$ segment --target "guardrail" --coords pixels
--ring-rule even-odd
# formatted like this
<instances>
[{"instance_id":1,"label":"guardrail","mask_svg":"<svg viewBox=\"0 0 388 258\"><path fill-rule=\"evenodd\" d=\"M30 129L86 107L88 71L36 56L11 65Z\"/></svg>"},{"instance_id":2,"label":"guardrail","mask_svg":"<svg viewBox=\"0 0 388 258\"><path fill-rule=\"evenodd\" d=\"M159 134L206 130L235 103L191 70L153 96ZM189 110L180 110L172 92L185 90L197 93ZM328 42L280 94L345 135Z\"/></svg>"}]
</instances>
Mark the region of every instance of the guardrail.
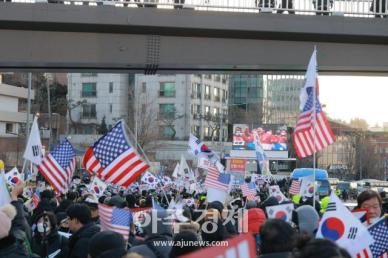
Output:
<instances>
[{"instance_id":1,"label":"guardrail","mask_svg":"<svg viewBox=\"0 0 388 258\"><path fill-rule=\"evenodd\" d=\"M52 3L70 5L107 6L134 8L153 8L176 9L189 9L201 11L243 12L254 13L270 13L306 15L329 15L338 16L361 17L371 18L374 17L388 17L386 0L129 0L107 1L93 0L89 1L85 0L78 1L74 0L67 1L55 0L0 0L4 2L27 3Z\"/></svg>"}]
</instances>

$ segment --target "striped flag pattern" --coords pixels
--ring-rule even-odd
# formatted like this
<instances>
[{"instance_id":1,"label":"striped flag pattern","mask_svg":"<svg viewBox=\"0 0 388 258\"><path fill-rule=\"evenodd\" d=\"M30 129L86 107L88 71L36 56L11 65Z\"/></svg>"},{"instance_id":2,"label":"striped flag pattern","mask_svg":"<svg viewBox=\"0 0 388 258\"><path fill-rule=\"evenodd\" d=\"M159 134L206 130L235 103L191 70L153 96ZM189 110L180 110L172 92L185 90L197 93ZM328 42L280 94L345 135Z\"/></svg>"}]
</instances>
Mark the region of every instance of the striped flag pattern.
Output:
<instances>
[{"instance_id":1,"label":"striped flag pattern","mask_svg":"<svg viewBox=\"0 0 388 258\"><path fill-rule=\"evenodd\" d=\"M65 193L68 189L68 185L70 182L73 173L75 169L76 159L74 150L70 142L66 139L43 159L41 163L37 167L40 172L55 190L58 193Z\"/></svg>"},{"instance_id":2,"label":"striped flag pattern","mask_svg":"<svg viewBox=\"0 0 388 258\"><path fill-rule=\"evenodd\" d=\"M295 195L300 193L300 181L298 180L293 180L289 189L289 194Z\"/></svg>"},{"instance_id":3,"label":"striped flag pattern","mask_svg":"<svg viewBox=\"0 0 388 258\"><path fill-rule=\"evenodd\" d=\"M240 187L242 191L243 197L244 195L247 199L248 200L254 200L257 194L255 185L252 181L251 183L245 183L240 186Z\"/></svg>"},{"instance_id":4,"label":"striped flag pattern","mask_svg":"<svg viewBox=\"0 0 388 258\"><path fill-rule=\"evenodd\" d=\"M124 129L124 125L123 121L119 121L110 131L99 139L93 146L88 148L84 156L83 164L86 169L98 175L101 179L117 185L128 187L133 182L145 171L149 168L149 165L144 162L136 152L129 142Z\"/></svg>"},{"instance_id":5,"label":"striped flag pattern","mask_svg":"<svg viewBox=\"0 0 388 258\"><path fill-rule=\"evenodd\" d=\"M210 165L208 168L208 173L205 180L204 185L209 188L217 189L221 191L228 191L230 179L231 179L230 174L224 173L220 173L215 165Z\"/></svg>"},{"instance_id":6,"label":"striped flag pattern","mask_svg":"<svg viewBox=\"0 0 388 258\"><path fill-rule=\"evenodd\" d=\"M99 204L98 208L102 231L108 230L116 232L122 235L126 241L129 237L130 226L132 219L132 212L128 209L123 209L102 204Z\"/></svg>"},{"instance_id":7,"label":"striped flag pattern","mask_svg":"<svg viewBox=\"0 0 388 258\"><path fill-rule=\"evenodd\" d=\"M295 150L299 158L303 158L311 155L315 152L320 151L335 141L335 137L322 110L318 97L318 84L317 71L316 50L314 50L310 60L306 74L306 81L300 95L300 102L301 113L299 114L297 123L295 127L293 137L292 137Z\"/></svg>"}]
</instances>

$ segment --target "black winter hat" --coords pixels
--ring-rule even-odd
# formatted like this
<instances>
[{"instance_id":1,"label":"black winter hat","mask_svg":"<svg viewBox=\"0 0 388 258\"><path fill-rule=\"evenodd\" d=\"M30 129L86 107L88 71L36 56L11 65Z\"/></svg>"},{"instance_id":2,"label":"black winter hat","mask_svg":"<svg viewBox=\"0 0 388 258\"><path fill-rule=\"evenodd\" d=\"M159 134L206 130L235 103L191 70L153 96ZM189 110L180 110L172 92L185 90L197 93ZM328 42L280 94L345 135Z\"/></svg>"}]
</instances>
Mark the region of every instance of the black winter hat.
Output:
<instances>
[{"instance_id":1,"label":"black winter hat","mask_svg":"<svg viewBox=\"0 0 388 258\"><path fill-rule=\"evenodd\" d=\"M111 231L103 231L94 235L90 240L89 249L88 251L91 258L99 258L104 257L108 254L125 254L126 250L126 245L123 237L121 234ZM119 258L122 256L109 256L112 258Z\"/></svg>"}]
</instances>

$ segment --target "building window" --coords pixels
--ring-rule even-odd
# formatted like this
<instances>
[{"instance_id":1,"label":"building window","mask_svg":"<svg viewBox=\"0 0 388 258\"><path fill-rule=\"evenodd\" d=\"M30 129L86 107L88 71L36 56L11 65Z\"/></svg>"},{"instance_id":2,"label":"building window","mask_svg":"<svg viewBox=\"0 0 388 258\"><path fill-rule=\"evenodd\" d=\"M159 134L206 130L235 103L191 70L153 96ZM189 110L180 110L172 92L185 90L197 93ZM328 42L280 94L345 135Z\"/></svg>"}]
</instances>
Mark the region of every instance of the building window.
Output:
<instances>
[{"instance_id":1,"label":"building window","mask_svg":"<svg viewBox=\"0 0 388 258\"><path fill-rule=\"evenodd\" d=\"M84 97L95 97L97 96L96 87L96 83L82 83L82 89L81 96Z\"/></svg>"},{"instance_id":2,"label":"building window","mask_svg":"<svg viewBox=\"0 0 388 258\"><path fill-rule=\"evenodd\" d=\"M200 127L198 126L193 126L192 128L192 132L195 136L199 138L200 136Z\"/></svg>"},{"instance_id":3,"label":"building window","mask_svg":"<svg viewBox=\"0 0 388 258\"><path fill-rule=\"evenodd\" d=\"M173 128L172 128L169 126L161 126L160 129L160 133L162 137L166 138L170 138L174 137L175 132L174 132Z\"/></svg>"},{"instance_id":4,"label":"building window","mask_svg":"<svg viewBox=\"0 0 388 258\"><path fill-rule=\"evenodd\" d=\"M164 119L173 118L171 117L175 116L175 105L173 104L159 104L159 114L160 118Z\"/></svg>"},{"instance_id":5,"label":"building window","mask_svg":"<svg viewBox=\"0 0 388 258\"><path fill-rule=\"evenodd\" d=\"M13 124L11 123L6 123L6 133L13 133Z\"/></svg>"},{"instance_id":6,"label":"building window","mask_svg":"<svg viewBox=\"0 0 388 258\"><path fill-rule=\"evenodd\" d=\"M209 127L204 127L204 135L205 137L209 137L210 135L210 131Z\"/></svg>"},{"instance_id":7,"label":"building window","mask_svg":"<svg viewBox=\"0 0 388 258\"><path fill-rule=\"evenodd\" d=\"M206 74L205 77L205 79L211 80L212 79L212 75L210 74Z\"/></svg>"},{"instance_id":8,"label":"building window","mask_svg":"<svg viewBox=\"0 0 388 258\"><path fill-rule=\"evenodd\" d=\"M162 97L175 97L176 92L175 87L175 82L161 82L160 85L160 89L159 96Z\"/></svg>"},{"instance_id":9,"label":"building window","mask_svg":"<svg viewBox=\"0 0 388 258\"><path fill-rule=\"evenodd\" d=\"M226 103L227 99L227 91L226 90L222 90L222 102L225 103Z\"/></svg>"},{"instance_id":10,"label":"building window","mask_svg":"<svg viewBox=\"0 0 388 258\"><path fill-rule=\"evenodd\" d=\"M142 82L142 93L146 93L146 82Z\"/></svg>"},{"instance_id":11,"label":"building window","mask_svg":"<svg viewBox=\"0 0 388 258\"><path fill-rule=\"evenodd\" d=\"M216 116L219 114L219 108L213 108L213 115Z\"/></svg>"},{"instance_id":12,"label":"building window","mask_svg":"<svg viewBox=\"0 0 388 258\"><path fill-rule=\"evenodd\" d=\"M220 89L216 87L213 89L214 102L215 101L219 102L220 100Z\"/></svg>"},{"instance_id":13,"label":"building window","mask_svg":"<svg viewBox=\"0 0 388 258\"><path fill-rule=\"evenodd\" d=\"M205 94L204 98L207 100L211 100L211 90L210 85L205 85Z\"/></svg>"},{"instance_id":14,"label":"building window","mask_svg":"<svg viewBox=\"0 0 388 258\"><path fill-rule=\"evenodd\" d=\"M96 105L94 104L87 104L82 106L82 118L91 119L95 119L96 117Z\"/></svg>"},{"instance_id":15,"label":"building window","mask_svg":"<svg viewBox=\"0 0 388 258\"><path fill-rule=\"evenodd\" d=\"M113 111L113 104L109 104L109 110L111 114Z\"/></svg>"},{"instance_id":16,"label":"building window","mask_svg":"<svg viewBox=\"0 0 388 258\"><path fill-rule=\"evenodd\" d=\"M209 116L210 114L210 106L205 106L205 116Z\"/></svg>"},{"instance_id":17,"label":"building window","mask_svg":"<svg viewBox=\"0 0 388 258\"><path fill-rule=\"evenodd\" d=\"M113 82L109 82L109 93L113 93Z\"/></svg>"},{"instance_id":18,"label":"building window","mask_svg":"<svg viewBox=\"0 0 388 258\"><path fill-rule=\"evenodd\" d=\"M196 98L199 99L201 98L201 84L197 83L193 83L192 88L192 93L191 98L194 99Z\"/></svg>"},{"instance_id":19,"label":"building window","mask_svg":"<svg viewBox=\"0 0 388 258\"><path fill-rule=\"evenodd\" d=\"M215 75L214 79L216 82L220 82L221 80L221 75Z\"/></svg>"}]
</instances>

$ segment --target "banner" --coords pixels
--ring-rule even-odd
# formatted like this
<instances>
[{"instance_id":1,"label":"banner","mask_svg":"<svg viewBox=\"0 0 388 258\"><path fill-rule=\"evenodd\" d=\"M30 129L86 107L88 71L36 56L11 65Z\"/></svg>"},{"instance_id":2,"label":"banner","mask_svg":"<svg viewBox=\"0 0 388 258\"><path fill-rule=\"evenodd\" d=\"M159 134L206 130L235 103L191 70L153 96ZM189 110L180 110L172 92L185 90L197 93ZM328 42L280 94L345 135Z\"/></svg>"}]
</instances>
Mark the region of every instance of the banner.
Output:
<instances>
[{"instance_id":1,"label":"banner","mask_svg":"<svg viewBox=\"0 0 388 258\"><path fill-rule=\"evenodd\" d=\"M239 172L241 173L245 173L246 171L246 164L247 160L243 159L230 159L230 171L235 173Z\"/></svg>"},{"instance_id":2,"label":"banner","mask_svg":"<svg viewBox=\"0 0 388 258\"><path fill-rule=\"evenodd\" d=\"M287 141L288 143L287 126L282 124L267 124L261 125L257 124L250 126L246 124L233 124L233 137L232 150L256 150L254 142L255 140L254 133L256 133L263 149L267 151L288 151Z\"/></svg>"}]
</instances>

